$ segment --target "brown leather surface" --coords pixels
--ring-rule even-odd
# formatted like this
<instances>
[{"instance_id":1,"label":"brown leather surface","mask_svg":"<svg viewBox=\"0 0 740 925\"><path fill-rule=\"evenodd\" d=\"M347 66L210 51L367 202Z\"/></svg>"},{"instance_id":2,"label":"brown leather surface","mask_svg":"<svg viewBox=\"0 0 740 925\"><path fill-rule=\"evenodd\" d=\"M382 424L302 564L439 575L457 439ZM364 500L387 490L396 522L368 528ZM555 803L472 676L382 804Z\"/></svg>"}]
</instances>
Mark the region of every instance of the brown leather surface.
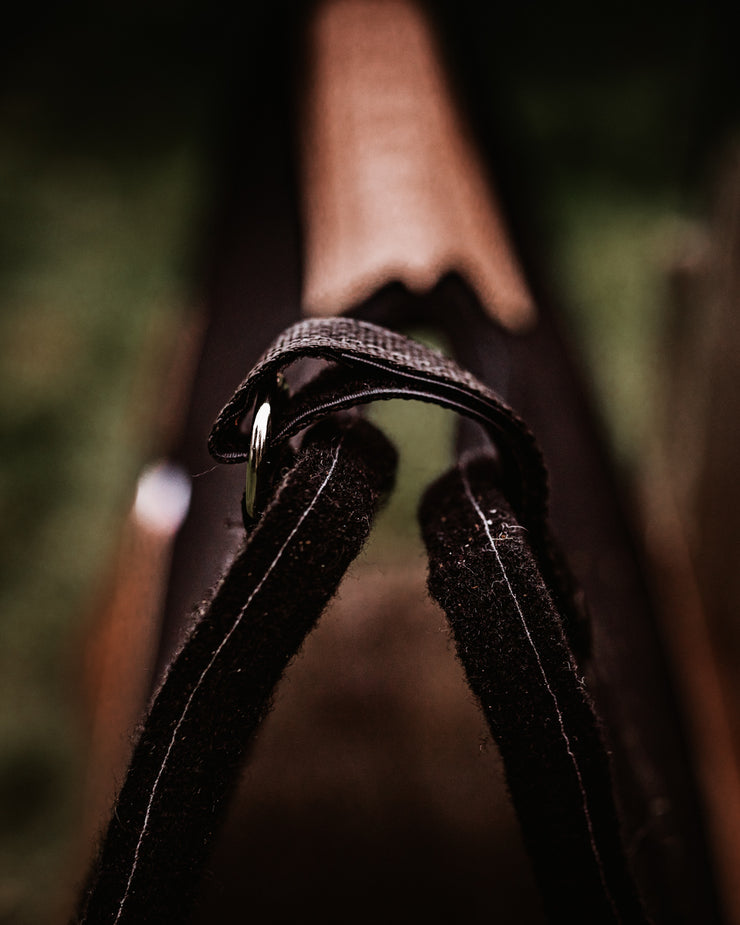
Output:
<instances>
[{"instance_id":1,"label":"brown leather surface","mask_svg":"<svg viewBox=\"0 0 740 925\"><path fill-rule=\"evenodd\" d=\"M430 23L420 5L404 0L333 0L319 4L309 29L301 141L302 185L306 256L303 303L307 315L337 315L391 279L401 280L414 290L430 289L449 270L463 272L473 283L489 316L510 330L525 329L535 318L534 303L508 234L495 191L451 89Z\"/></svg>"}]
</instances>

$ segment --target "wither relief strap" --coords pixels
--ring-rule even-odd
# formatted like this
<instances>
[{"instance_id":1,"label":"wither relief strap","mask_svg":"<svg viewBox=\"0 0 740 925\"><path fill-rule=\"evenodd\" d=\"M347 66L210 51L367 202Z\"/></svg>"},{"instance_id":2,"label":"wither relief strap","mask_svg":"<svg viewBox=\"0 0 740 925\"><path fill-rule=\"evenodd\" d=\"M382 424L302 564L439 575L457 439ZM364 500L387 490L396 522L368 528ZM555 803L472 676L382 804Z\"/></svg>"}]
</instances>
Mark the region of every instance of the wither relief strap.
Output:
<instances>
[{"instance_id":1,"label":"wither relief strap","mask_svg":"<svg viewBox=\"0 0 740 925\"><path fill-rule=\"evenodd\" d=\"M207 849L236 781L244 752L269 708L272 693L282 673L314 625L367 536L379 497L391 488L396 454L382 435L365 421L348 424L324 423L313 430L255 529L251 532L168 673L148 715L76 921L90 923L173 923L186 921Z\"/></svg>"}]
</instances>

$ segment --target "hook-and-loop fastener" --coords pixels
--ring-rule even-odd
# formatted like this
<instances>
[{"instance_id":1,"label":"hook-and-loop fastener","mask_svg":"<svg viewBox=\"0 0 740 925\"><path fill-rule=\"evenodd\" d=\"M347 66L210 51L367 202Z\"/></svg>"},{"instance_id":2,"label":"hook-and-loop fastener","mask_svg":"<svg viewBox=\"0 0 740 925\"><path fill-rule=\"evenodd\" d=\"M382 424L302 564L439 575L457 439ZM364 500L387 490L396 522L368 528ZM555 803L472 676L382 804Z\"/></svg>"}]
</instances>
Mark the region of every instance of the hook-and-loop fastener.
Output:
<instances>
[{"instance_id":1,"label":"hook-and-loop fastener","mask_svg":"<svg viewBox=\"0 0 740 925\"><path fill-rule=\"evenodd\" d=\"M414 399L446 407L478 422L490 436L500 460L509 500L524 525L540 532L545 525L547 509L547 476L542 454L529 428L498 395L439 351L381 326L347 317L304 320L285 330L264 354L217 417L209 438L209 451L216 460L227 463L246 462L250 455L251 414L264 396L272 394L283 370L301 358L318 358L337 364L291 395L285 394L273 404L271 424L265 451L266 455L314 422L332 413L378 400Z\"/></svg>"}]
</instances>

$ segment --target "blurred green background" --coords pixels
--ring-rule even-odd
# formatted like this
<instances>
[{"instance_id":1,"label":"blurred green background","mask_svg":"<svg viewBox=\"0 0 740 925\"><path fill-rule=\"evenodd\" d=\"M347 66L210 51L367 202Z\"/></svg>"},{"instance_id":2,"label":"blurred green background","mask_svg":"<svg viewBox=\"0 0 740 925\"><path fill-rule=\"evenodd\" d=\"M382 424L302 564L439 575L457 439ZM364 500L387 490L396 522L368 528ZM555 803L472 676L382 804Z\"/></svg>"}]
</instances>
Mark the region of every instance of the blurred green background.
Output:
<instances>
[{"instance_id":1,"label":"blurred green background","mask_svg":"<svg viewBox=\"0 0 740 925\"><path fill-rule=\"evenodd\" d=\"M78 679L81 639L140 467L149 450L148 413L158 385L157 362L171 332L187 318L197 299L196 273L214 193L214 139L220 137L229 68L239 56L239 31L253 27L246 13L235 22L224 8L183 3L37 4L3 32L0 104L0 620L0 923L35 923L53 914L67 868L80 797L81 743ZM654 421L659 354L666 307L665 273L689 222L701 217L715 154L736 125L734 50L719 6L665 3L597 9L585 4L524 4L512 9L486 8L477 41L490 43L493 80L503 74L537 208L544 255L560 293L617 456L625 471L637 466Z\"/></svg>"}]
</instances>

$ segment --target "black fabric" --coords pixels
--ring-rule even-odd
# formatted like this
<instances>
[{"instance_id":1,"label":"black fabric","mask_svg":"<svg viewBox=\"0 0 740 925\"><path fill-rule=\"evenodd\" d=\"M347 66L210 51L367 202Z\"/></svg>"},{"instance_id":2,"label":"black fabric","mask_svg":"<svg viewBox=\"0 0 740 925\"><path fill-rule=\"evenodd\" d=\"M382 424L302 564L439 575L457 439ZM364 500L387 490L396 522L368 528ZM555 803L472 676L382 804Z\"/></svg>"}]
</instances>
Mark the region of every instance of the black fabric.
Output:
<instances>
[{"instance_id":1,"label":"black fabric","mask_svg":"<svg viewBox=\"0 0 740 925\"><path fill-rule=\"evenodd\" d=\"M645 559L639 536L630 530L629 504L609 461L604 438L589 402L589 391L560 332L547 288L535 287L539 317L532 331L510 335L489 319L469 283L453 272L427 292L411 294L399 283L390 284L353 311L361 318L381 324L422 325L445 333L458 362L483 382L496 389L534 432L547 464L549 524L558 545L548 547L553 579L545 575L549 588L562 588L557 607L565 614L573 601L566 632L579 664L583 665L611 753L616 793L635 875L651 917L662 923L721 922L692 756L684 731L656 612L643 568ZM462 452L481 447L479 427L462 427L459 442ZM537 282L530 267L529 283Z\"/></svg>"},{"instance_id":2,"label":"black fabric","mask_svg":"<svg viewBox=\"0 0 740 925\"><path fill-rule=\"evenodd\" d=\"M411 398L448 407L481 423L503 456L502 464L512 472L511 489L520 518L542 530L546 520L547 477L541 454L527 426L498 395L445 355L416 341L369 322L344 317L306 320L288 328L270 347L219 414L208 441L213 457L224 462L240 462L247 459L250 435L242 426L246 415L258 397L274 393L277 374L299 358L320 358L343 364L347 369L342 377L332 380L328 388L311 390L307 401L299 393L288 404L278 405L267 447L276 446L327 413L380 399Z\"/></svg>"},{"instance_id":3,"label":"black fabric","mask_svg":"<svg viewBox=\"0 0 740 925\"><path fill-rule=\"evenodd\" d=\"M622 849L607 756L582 676L578 670L560 620L531 551L527 530L518 523L497 485L497 472L490 460L480 458L454 470L429 489L421 505L421 523L430 558L429 589L446 611L469 683L481 705L504 761L509 787L545 905L553 922L589 923L646 922Z\"/></svg>"},{"instance_id":4,"label":"black fabric","mask_svg":"<svg viewBox=\"0 0 740 925\"><path fill-rule=\"evenodd\" d=\"M272 692L282 673L334 593L342 575L365 541L379 497L390 489L395 465L395 452L377 430L362 420L348 423L325 422L312 431L293 468L284 477L264 515L252 531L170 669L148 714L76 922L94 923L169 923L185 921L210 841L233 788L246 747L269 708Z\"/></svg>"}]
</instances>

